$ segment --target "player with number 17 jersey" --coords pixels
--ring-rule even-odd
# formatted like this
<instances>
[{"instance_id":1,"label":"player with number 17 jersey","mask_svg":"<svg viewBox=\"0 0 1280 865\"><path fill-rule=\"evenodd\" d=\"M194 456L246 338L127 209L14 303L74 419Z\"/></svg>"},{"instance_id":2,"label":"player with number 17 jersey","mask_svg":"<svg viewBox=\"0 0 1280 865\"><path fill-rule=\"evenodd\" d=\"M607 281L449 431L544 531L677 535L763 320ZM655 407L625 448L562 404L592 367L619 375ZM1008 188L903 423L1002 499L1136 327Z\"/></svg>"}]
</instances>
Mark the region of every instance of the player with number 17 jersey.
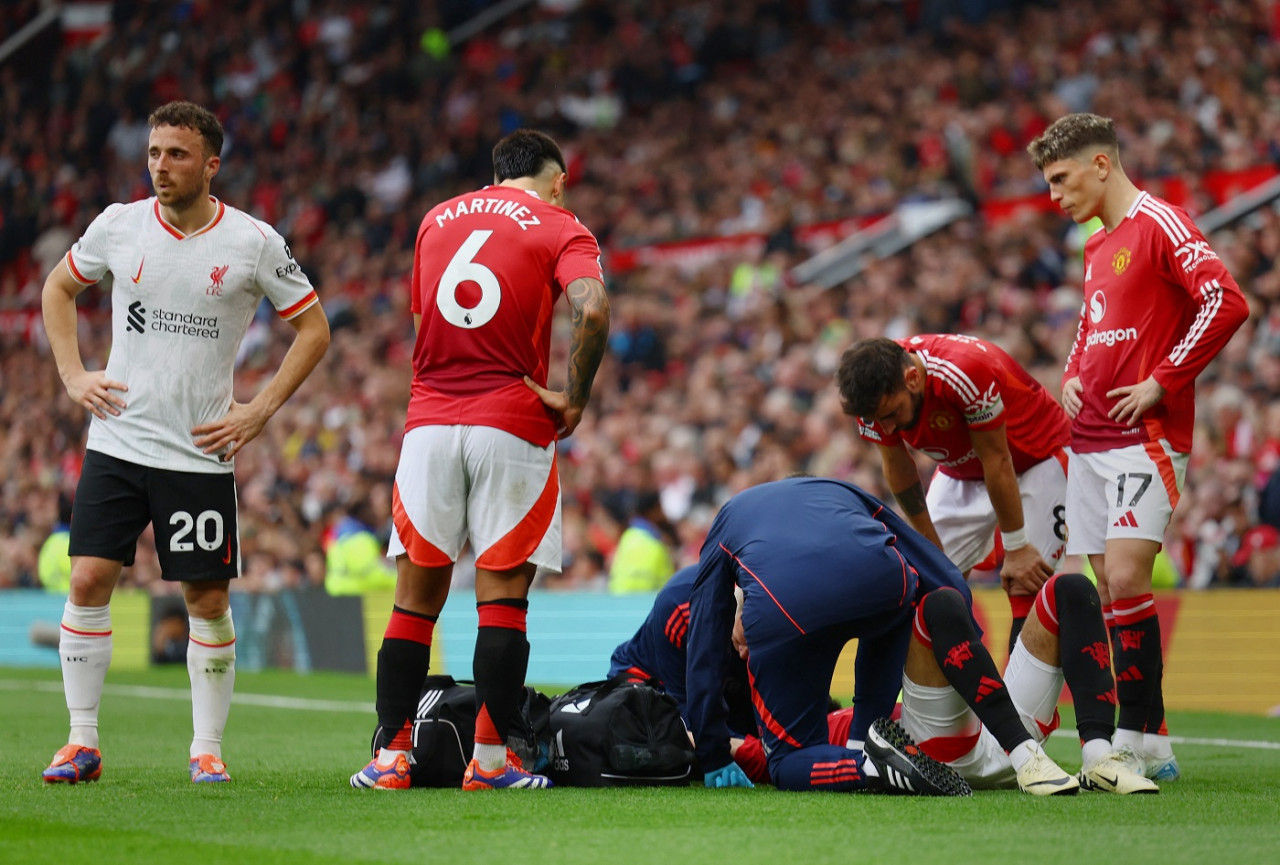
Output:
<instances>
[{"instance_id":1,"label":"player with number 17 jersey","mask_svg":"<svg viewBox=\"0 0 1280 865\"><path fill-rule=\"evenodd\" d=\"M1175 453L1191 452L1195 410L1194 381L1248 316L1248 306L1241 289L1185 211L1142 191L1114 231L1098 231L1088 239L1085 251L1084 301L1077 333L1062 380L1080 377L1082 406L1072 425L1072 450L1086 454L1166 439ZM1112 420L1108 414L1116 400L1107 394L1116 388L1141 382L1152 376L1167 393L1132 426Z\"/></svg>"},{"instance_id":2,"label":"player with number 17 jersey","mask_svg":"<svg viewBox=\"0 0 1280 865\"><path fill-rule=\"evenodd\" d=\"M505 186L489 186L439 204L426 215L418 232L416 266L412 276L411 310L420 319L413 359L414 373L405 431L424 425L467 425L496 427L543 448L557 437L556 421L533 390L522 383L525 375L545 388L548 375L552 313L555 302L573 280L584 277L603 281L597 240L569 211L547 202L531 191Z\"/></svg>"}]
</instances>

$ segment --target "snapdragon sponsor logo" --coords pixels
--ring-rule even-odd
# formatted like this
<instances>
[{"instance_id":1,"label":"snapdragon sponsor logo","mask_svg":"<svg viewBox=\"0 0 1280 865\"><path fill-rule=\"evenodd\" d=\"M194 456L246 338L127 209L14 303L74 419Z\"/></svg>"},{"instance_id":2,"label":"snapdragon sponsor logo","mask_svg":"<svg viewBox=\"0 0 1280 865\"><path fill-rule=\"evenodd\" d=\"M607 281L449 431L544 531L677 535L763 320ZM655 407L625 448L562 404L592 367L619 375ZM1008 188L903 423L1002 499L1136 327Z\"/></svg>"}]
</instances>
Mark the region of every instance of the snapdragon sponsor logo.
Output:
<instances>
[{"instance_id":1,"label":"snapdragon sponsor logo","mask_svg":"<svg viewBox=\"0 0 1280 865\"><path fill-rule=\"evenodd\" d=\"M1118 343L1138 339L1138 330L1132 326L1127 328L1105 329L1090 331L1086 339L1085 348L1101 345L1112 347ZM1106 315L1107 307L1106 297L1102 290L1098 290L1088 299L1088 312L1091 320L1095 325Z\"/></svg>"},{"instance_id":2,"label":"snapdragon sponsor logo","mask_svg":"<svg viewBox=\"0 0 1280 865\"><path fill-rule=\"evenodd\" d=\"M1105 316L1106 308L1106 301L1105 294L1100 290L1094 292L1088 303L1091 321L1096 324Z\"/></svg>"},{"instance_id":3,"label":"snapdragon sponsor logo","mask_svg":"<svg viewBox=\"0 0 1280 865\"><path fill-rule=\"evenodd\" d=\"M921 452L928 456L935 461L947 467L956 467L977 458L976 451L972 448L957 458L953 459L950 458L950 452L941 448L922 448Z\"/></svg>"},{"instance_id":4,"label":"snapdragon sponsor logo","mask_svg":"<svg viewBox=\"0 0 1280 865\"><path fill-rule=\"evenodd\" d=\"M1086 341L1086 348L1101 344L1111 347L1120 342L1130 341L1138 339L1138 330L1133 327L1095 331L1090 332Z\"/></svg>"}]
</instances>

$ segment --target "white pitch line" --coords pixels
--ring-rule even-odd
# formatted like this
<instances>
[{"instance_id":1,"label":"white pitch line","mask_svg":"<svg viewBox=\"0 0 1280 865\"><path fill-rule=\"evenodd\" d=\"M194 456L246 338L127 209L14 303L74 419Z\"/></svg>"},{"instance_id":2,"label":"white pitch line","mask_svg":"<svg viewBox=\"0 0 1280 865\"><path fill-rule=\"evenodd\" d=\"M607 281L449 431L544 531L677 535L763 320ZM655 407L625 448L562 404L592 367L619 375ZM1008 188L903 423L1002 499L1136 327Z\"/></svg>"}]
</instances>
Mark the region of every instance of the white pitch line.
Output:
<instances>
[{"instance_id":1,"label":"white pitch line","mask_svg":"<svg viewBox=\"0 0 1280 865\"><path fill-rule=\"evenodd\" d=\"M375 707L373 702L324 700L246 693L234 693L232 702L236 704L272 708L308 711L375 713ZM152 699L190 701L190 690L148 686L126 686L109 684L104 687L104 694L116 696ZM0 690L30 690L61 693L63 689L60 682L0 680Z\"/></svg>"},{"instance_id":2,"label":"white pitch line","mask_svg":"<svg viewBox=\"0 0 1280 865\"><path fill-rule=\"evenodd\" d=\"M246 693L234 693L233 703L260 707L312 711L375 713L375 707L372 702L324 700ZM103 693L117 696L156 699L190 701L189 690L149 686L106 685ZM1170 736L1171 743L1216 747L1280 750L1280 742L1270 741ZM0 680L0 690L33 690L45 692L62 693L61 682L8 680ZM1053 737L1078 738L1075 731L1060 729L1051 733Z\"/></svg>"},{"instance_id":3,"label":"white pitch line","mask_svg":"<svg viewBox=\"0 0 1280 865\"><path fill-rule=\"evenodd\" d=\"M1207 738L1172 736L1168 737L1172 744L1183 744L1219 747L1231 747L1273 750L1280 750L1280 742L1253 740L1238 740L1218 738ZM1052 733L1052 737L1071 738L1078 739L1078 734L1072 730L1059 729Z\"/></svg>"}]
</instances>

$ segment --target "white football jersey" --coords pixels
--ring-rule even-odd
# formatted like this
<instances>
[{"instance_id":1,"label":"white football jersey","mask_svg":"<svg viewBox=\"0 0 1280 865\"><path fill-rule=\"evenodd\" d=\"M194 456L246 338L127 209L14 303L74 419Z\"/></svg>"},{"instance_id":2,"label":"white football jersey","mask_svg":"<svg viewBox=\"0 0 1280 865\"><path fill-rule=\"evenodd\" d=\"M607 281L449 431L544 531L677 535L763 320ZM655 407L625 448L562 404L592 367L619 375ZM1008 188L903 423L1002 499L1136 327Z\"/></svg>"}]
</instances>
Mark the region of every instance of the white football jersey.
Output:
<instances>
[{"instance_id":1,"label":"white football jersey","mask_svg":"<svg viewBox=\"0 0 1280 865\"><path fill-rule=\"evenodd\" d=\"M195 447L192 427L222 418L231 406L235 356L263 296L269 299L282 319L291 319L319 301L315 291L281 236L271 226L217 200L216 215L208 225L187 237L163 220L157 198L105 208L66 255L65 262L75 280L90 285L112 272L112 345L105 375L129 386L121 396L128 406L117 416L91 419L87 447L133 463L161 469L210 473L230 472L233 465Z\"/></svg>"}]
</instances>

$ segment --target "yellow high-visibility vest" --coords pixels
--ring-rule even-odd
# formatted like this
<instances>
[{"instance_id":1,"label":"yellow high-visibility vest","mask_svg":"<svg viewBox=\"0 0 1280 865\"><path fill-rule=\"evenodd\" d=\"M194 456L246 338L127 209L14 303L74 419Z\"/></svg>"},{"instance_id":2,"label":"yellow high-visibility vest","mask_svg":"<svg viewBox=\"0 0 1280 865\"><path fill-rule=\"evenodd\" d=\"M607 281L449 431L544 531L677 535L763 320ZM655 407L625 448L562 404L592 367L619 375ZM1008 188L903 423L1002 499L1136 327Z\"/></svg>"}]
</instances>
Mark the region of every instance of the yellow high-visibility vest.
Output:
<instances>
[{"instance_id":1,"label":"yellow high-visibility vest","mask_svg":"<svg viewBox=\"0 0 1280 865\"><path fill-rule=\"evenodd\" d=\"M38 558L38 577L45 590L51 593L68 594L70 585L71 565L69 554L69 528L63 527L54 531L46 540L41 547Z\"/></svg>"},{"instance_id":2,"label":"yellow high-visibility vest","mask_svg":"<svg viewBox=\"0 0 1280 865\"><path fill-rule=\"evenodd\" d=\"M614 594L657 591L665 584L675 571L671 555L666 545L649 531L639 526L631 526L623 532L615 551L609 574L609 589Z\"/></svg>"},{"instance_id":3,"label":"yellow high-visibility vest","mask_svg":"<svg viewBox=\"0 0 1280 865\"><path fill-rule=\"evenodd\" d=\"M343 535L332 542L326 552L326 566L325 587L328 594L336 596L363 594L372 591L394 588L396 583L396 569L385 557L382 544L371 531L357 531Z\"/></svg>"}]
</instances>

